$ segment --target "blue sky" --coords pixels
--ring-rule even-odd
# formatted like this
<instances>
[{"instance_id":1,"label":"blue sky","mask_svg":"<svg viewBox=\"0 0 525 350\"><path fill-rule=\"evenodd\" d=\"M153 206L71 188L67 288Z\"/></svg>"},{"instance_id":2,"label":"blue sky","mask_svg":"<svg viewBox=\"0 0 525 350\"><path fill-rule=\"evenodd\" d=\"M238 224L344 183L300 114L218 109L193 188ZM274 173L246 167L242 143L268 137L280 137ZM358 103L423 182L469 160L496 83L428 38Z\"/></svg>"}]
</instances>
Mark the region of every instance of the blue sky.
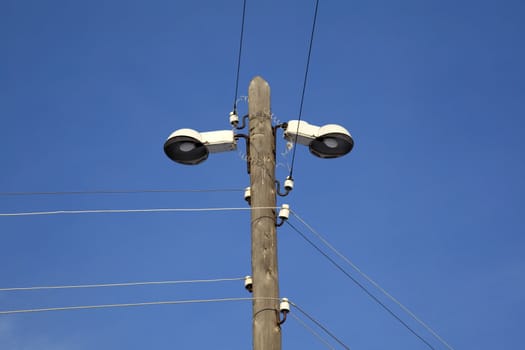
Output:
<instances>
[{"instance_id":1,"label":"blue sky","mask_svg":"<svg viewBox=\"0 0 525 350\"><path fill-rule=\"evenodd\" d=\"M317 125L336 123L345 126L354 136L355 148L347 157L329 161L312 157L305 147L297 148L294 192L279 203L286 203L377 282L429 324L456 349L511 349L520 347L525 311L524 205L525 183L524 140L525 50L523 46L525 4L519 1L321 1L302 119ZM233 99L242 1L5 1L0 2L0 117L2 122L0 192L147 189L243 188L250 183L243 159L244 144L236 152L213 155L199 166L189 167L172 163L161 150L165 138L175 129L187 127L202 131L226 129ZM26 286L235 277L250 274L249 211L204 213L99 214L61 216L0 218L0 288ZM231 303L56 312L0 316L0 346L6 349L112 349L116 348L243 349L251 347L251 304ZM287 226L278 229L280 294L293 300L354 349L423 349L427 348ZM278 121L297 119L314 1L252 1L248 0L239 94L245 96L250 79L261 74L272 88L272 111ZM201 285L53 291L0 292L0 310L78 305L248 296L241 281ZM241 192L58 196L0 196L0 213L50 210L231 207L246 207ZM283 325L283 349L322 349L326 347L292 319ZM277 178L284 180L291 157L279 141ZM393 305L394 310L437 349L445 348ZM247 112L246 102L239 103L240 114ZM292 218L292 224L307 230Z\"/></svg>"}]
</instances>

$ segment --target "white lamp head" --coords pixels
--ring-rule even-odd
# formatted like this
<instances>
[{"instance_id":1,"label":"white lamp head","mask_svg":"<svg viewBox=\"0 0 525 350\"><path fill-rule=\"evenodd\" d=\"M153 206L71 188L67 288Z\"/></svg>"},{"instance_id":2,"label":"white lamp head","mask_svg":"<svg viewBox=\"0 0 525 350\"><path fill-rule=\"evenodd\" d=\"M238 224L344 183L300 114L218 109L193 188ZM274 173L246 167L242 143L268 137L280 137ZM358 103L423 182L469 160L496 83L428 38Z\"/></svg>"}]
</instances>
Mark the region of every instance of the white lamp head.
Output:
<instances>
[{"instance_id":1,"label":"white lamp head","mask_svg":"<svg viewBox=\"0 0 525 350\"><path fill-rule=\"evenodd\" d=\"M214 153L228 151L236 149L236 141L233 131L229 130L224 130L200 133L192 129L179 129L172 133L168 138L164 145L164 150L167 156L174 161L182 164L191 165L195 165L205 161L208 157L209 153Z\"/></svg>"},{"instance_id":2,"label":"white lamp head","mask_svg":"<svg viewBox=\"0 0 525 350\"><path fill-rule=\"evenodd\" d=\"M288 122L284 135L285 139L293 143L297 137L297 143L308 146L311 153L320 158L335 158L340 157L350 152L354 145L353 139L348 131L344 127L334 124L329 124L322 127L312 125L304 121L293 120Z\"/></svg>"}]
</instances>

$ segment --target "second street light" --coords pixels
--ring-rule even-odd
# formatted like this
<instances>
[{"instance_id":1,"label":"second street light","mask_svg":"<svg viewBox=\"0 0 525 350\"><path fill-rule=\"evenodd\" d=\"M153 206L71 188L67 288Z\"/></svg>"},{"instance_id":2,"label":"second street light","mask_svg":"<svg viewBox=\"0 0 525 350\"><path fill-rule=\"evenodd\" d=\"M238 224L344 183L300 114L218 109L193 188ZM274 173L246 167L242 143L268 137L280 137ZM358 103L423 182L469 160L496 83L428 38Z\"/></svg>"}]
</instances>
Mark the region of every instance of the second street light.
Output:
<instances>
[{"instance_id":1,"label":"second street light","mask_svg":"<svg viewBox=\"0 0 525 350\"><path fill-rule=\"evenodd\" d=\"M288 122L284 128L285 130L284 136L288 141L308 146L312 154L321 158L335 158L340 157L348 153L352 150L354 143L350 134L344 127L334 124L329 124L321 127L310 124L304 121L293 120Z\"/></svg>"},{"instance_id":2,"label":"second street light","mask_svg":"<svg viewBox=\"0 0 525 350\"><path fill-rule=\"evenodd\" d=\"M223 130L207 132L199 132L192 129L180 129L170 134L164 145L164 151L171 160L185 165L195 165L205 161L210 153L236 150L236 139L241 138L247 139L248 169L250 176L249 202L251 207L251 235L252 279L249 287L253 294L253 316L252 325L254 350L281 350L281 325L280 317L281 309L278 282L277 247L276 226L282 224L282 220L287 217L287 213L279 214L281 222L277 224L276 195L280 193L275 180L275 130L279 127L284 128L284 138L290 142L308 146L311 153L321 158L335 158L343 156L352 150L354 143L350 133L342 126L330 124L321 127L310 124L304 121L293 120L274 127L271 122L270 91L268 83L262 77L256 77L249 83L248 104L249 135L236 134L231 130ZM234 114L229 119L236 130L244 129L244 118L242 127L237 127L238 117ZM288 177L285 187L288 193L293 185L292 179Z\"/></svg>"}]
</instances>

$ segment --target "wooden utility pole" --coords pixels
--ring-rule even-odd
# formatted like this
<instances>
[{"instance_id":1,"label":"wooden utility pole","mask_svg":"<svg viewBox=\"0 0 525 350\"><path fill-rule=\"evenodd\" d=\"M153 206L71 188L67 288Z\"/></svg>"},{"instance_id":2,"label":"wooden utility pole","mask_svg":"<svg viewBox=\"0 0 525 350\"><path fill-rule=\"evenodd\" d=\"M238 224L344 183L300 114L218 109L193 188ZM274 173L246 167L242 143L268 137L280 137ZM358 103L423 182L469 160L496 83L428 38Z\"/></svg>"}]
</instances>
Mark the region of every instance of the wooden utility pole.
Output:
<instances>
[{"instance_id":1,"label":"wooden utility pole","mask_svg":"<svg viewBox=\"0 0 525 350\"><path fill-rule=\"evenodd\" d=\"M258 76L251 81L249 88L249 123L250 157L249 162L251 190L251 232L252 246L251 250L252 262L253 294L253 350L281 350L281 331L279 323L280 316L279 307L278 267L277 260L276 215L275 164L275 137L272 125L270 105L270 88L267 82Z\"/></svg>"}]
</instances>

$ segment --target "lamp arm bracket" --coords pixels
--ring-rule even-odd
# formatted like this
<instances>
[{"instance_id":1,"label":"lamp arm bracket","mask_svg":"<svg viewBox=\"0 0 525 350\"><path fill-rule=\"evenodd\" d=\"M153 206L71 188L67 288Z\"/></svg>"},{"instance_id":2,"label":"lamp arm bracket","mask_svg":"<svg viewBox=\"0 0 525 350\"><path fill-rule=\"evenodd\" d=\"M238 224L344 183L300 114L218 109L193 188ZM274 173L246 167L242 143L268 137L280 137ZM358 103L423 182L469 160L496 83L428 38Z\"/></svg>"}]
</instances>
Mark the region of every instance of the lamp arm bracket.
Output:
<instances>
[{"instance_id":1,"label":"lamp arm bracket","mask_svg":"<svg viewBox=\"0 0 525 350\"><path fill-rule=\"evenodd\" d=\"M247 119L249 118L249 114L247 114L242 117L242 122L241 126L238 126L234 127L238 130L241 130L245 128L247 124L246 123Z\"/></svg>"},{"instance_id":2,"label":"lamp arm bracket","mask_svg":"<svg viewBox=\"0 0 525 350\"><path fill-rule=\"evenodd\" d=\"M234 137L237 141L240 138L244 139L246 143L246 151L247 157L246 155L247 167L247 173L250 174L250 163L251 159L250 154L250 139L248 135L244 134L235 134ZM243 125L244 123L244 117L243 119Z\"/></svg>"}]
</instances>

